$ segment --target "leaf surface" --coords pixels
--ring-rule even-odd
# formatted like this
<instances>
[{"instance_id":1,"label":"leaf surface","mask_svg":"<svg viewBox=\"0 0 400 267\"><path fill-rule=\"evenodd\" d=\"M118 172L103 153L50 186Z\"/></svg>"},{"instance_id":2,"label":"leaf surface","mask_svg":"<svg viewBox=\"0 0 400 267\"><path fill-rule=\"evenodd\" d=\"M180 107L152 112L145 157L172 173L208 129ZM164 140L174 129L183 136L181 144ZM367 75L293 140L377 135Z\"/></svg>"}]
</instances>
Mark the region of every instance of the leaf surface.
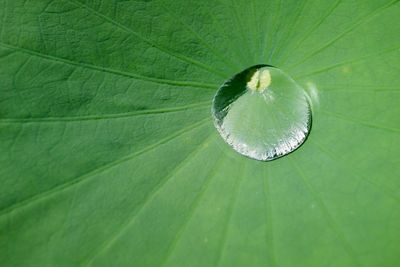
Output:
<instances>
[{"instance_id":1,"label":"leaf surface","mask_svg":"<svg viewBox=\"0 0 400 267\"><path fill-rule=\"evenodd\" d=\"M307 1L249 1L217 0L190 1L42 0L34 1L0 0L0 266L366 266L396 266L400 260L400 164L398 153L400 146L400 34L400 4L396 1L369 0ZM213 95L226 79L248 67L262 63L277 66L289 74L307 90L313 100L313 124L310 136L301 148L287 156L271 162L258 162L239 155L223 142L213 125L210 112Z\"/></svg>"}]
</instances>

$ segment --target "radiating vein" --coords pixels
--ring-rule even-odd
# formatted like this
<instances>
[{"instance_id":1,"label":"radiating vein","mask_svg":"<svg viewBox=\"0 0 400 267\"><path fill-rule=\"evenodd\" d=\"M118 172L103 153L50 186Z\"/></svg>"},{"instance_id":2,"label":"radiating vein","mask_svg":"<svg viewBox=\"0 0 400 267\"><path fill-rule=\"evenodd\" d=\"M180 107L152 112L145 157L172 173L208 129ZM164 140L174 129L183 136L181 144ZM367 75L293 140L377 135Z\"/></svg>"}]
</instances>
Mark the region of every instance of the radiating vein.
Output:
<instances>
[{"instance_id":1,"label":"radiating vein","mask_svg":"<svg viewBox=\"0 0 400 267\"><path fill-rule=\"evenodd\" d=\"M175 237L169 246L166 254L164 259L160 265L160 267L166 266L170 258L175 250L177 245L181 239L183 233L184 233L200 203L211 182L214 178L223 164L225 157L222 156L217 160L207 174L207 177L200 191L197 195L191 206L190 205L189 214L185 218L180 228L175 235Z\"/></svg>"},{"instance_id":2,"label":"radiating vein","mask_svg":"<svg viewBox=\"0 0 400 267\"><path fill-rule=\"evenodd\" d=\"M318 29L321 24L328 18L339 5L342 1L343 0L337 0L327 12L327 13L323 15L321 20L318 22L305 33L304 32L303 37L300 41L296 42L296 45L289 51L296 51L298 47L300 47L303 43L314 31ZM284 65L285 65L287 61L290 57L292 53L289 52L286 57L283 58L281 64Z\"/></svg>"},{"instance_id":3,"label":"radiating vein","mask_svg":"<svg viewBox=\"0 0 400 267\"><path fill-rule=\"evenodd\" d=\"M265 170L266 174L265 177L262 177L263 189L263 191L262 189L265 205L265 232L266 236L265 238L267 245L267 250L268 250L266 254L268 255L267 259L270 263L271 264L267 266L277 266L275 254L274 238L273 229L274 231L273 224L272 210L271 199L270 186L269 182L270 176L269 178L268 171L269 167L265 165Z\"/></svg>"},{"instance_id":4,"label":"radiating vein","mask_svg":"<svg viewBox=\"0 0 400 267\"><path fill-rule=\"evenodd\" d=\"M229 6L235 19L240 31L241 31L242 34L240 34L244 37L243 39L243 43L246 44L247 50L247 55L252 55L249 57L254 58L251 56L255 53L252 51L252 47L251 44L246 36L247 35L244 27L239 18L239 15L236 7L237 5L233 0L229 0L230 2ZM220 1L222 0L217 0Z\"/></svg>"},{"instance_id":5,"label":"radiating vein","mask_svg":"<svg viewBox=\"0 0 400 267\"><path fill-rule=\"evenodd\" d=\"M288 68L292 68L299 65L315 55L320 52L327 48L345 36L350 33L358 27L370 21L381 13L388 8L393 5L400 1L400 0L394 0L373 11L365 16L364 15L361 19L354 23L348 28L338 35L323 45L318 48L314 51L306 56L301 60L296 63L290 65Z\"/></svg>"},{"instance_id":6,"label":"radiating vein","mask_svg":"<svg viewBox=\"0 0 400 267\"><path fill-rule=\"evenodd\" d=\"M271 58L274 57L275 53L278 55L284 45L290 42L287 41L290 40L291 37L295 28L298 26L296 25L300 17L303 13L304 9L307 4L307 0L302 0L304 1L300 1L300 7L293 20L293 21L289 27L289 31L287 34L287 38L286 36L285 40L280 41L280 46L276 49L275 50L271 56Z\"/></svg>"},{"instance_id":7,"label":"radiating vein","mask_svg":"<svg viewBox=\"0 0 400 267\"><path fill-rule=\"evenodd\" d=\"M21 118L0 118L0 123L25 123L30 122L34 123L49 122L64 122L79 121L102 120L113 119L126 118L138 116L143 115L150 115L170 113L191 110L206 108L210 106L210 101L204 101L202 102L180 106L155 109L149 109L137 110L130 112L113 114L91 115L81 116L59 117L43 117Z\"/></svg>"},{"instance_id":8,"label":"radiating vein","mask_svg":"<svg viewBox=\"0 0 400 267\"><path fill-rule=\"evenodd\" d=\"M321 109L321 113L323 113L327 115L332 117L350 122L351 122L369 127L381 130L384 130L392 132L400 133L400 129L399 128L395 128L384 126L379 125L372 123L368 123L370 122L363 121L349 117L343 116L345 115L337 114L335 113L322 110Z\"/></svg>"},{"instance_id":9,"label":"radiating vein","mask_svg":"<svg viewBox=\"0 0 400 267\"><path fill-rule=\"evenodd\" d=\"M203 125L207 122L209 122L210 118L205 119L200 121L192 124L156 142L141 149L123 157L90 171L89 172L54 187L49 190L43 192L27 198L0 211L0 217L25 207L33 205L38 202L42 201L70 188L79 185L84 182L94 178L99 174L104 172L125 162L133 159L145 153L155 149L164 144L182 135Z\"/></svg>"},{"instance_id":10,"label":"radiating vein","mask_svg":"<svg viewBox=\"0 0 400 267\"><path fill-rule=\"evenodd\" d=\"M366 88L392 90L400 90L400 85L393 85L367 84L342 84L337 83L333 84L330 84L320 85L321 88L329 88L334 89L332 90L326 90L323 92L328 91L334 91L335 89L339 89L340 90L347 87L352 89L355 88Z\"/></svg>"},{"instance_id":11,"label":"radiating vein","mask_svg":"<svg viewBox=\"0 0 400 267\"><path fill-rule=\"evenodd\" d=\"M232 65L237 67L239 66L235 64L229 60L218 51L211 46L209 44L201 35L194 30L193 31L192 27L185 22L174 14L170 9L163 5L162 6L168 15L172 17L175 21L177 21L184 27L194 36L200 41L200 43L224 63L227 67L232 69Z\"/></svg>"},{"instance_id":12,"label":"radiating vein","mask_svg":"<svg viewBox=\"0 0 400 267\"><path fill-rule=\"evenodd\" d=\"M282 24L282 20L281 16L282 10L282 4L283 0L279 0L279 8L277 14L277 19L276 19L278 22L277 27L275 30L271 39L271 43L272 45L270 49L271 49L268 55L268 62L271 62L272 56L276 47L277 43L277 34L280 29L280 27Z\"/></svg>"},{"instance_id":13,"label":"radiating vein","mask_svg":"<svg viewBox=\"0 0 400 267\"><path fill-rule=\"evenodd\" d=\"M77 6L85 9L97 16L108 22L125 31L137 37L151 46L159 50L168 55L179 59L184 62L192 64L206 70L211 73L221 77L225 78L225 73L219 71L212 68L201 62L178 53L171 51L166 48L159 45L155 43L151 40L144 37L129 27L125 25L120 23L113 19L97 11L86 4L80 2L75 0L68 0L73 4Z\"/></svg>"},{"instance_id":14,"label":"radiating vein","mask_svg":"<svg viewBox=\"0 0 400 267\"><path fill-rule=\"evenodd\" d=\"M266 20L267 24L263 27L266 29L262 33L263 38L261 48L262 48L261 55L261 59L260 57L261 62L264 62L265 60L264 56L268 46L267 45L267 40L269 36L269 34L267 34L268 30L271 32L272 32L272 25L269 29L270 23L267 22L270 20ZM276 9L278 9L273 11L275 12L271 12L274 14L273 19L274 17L273 21L279 22L279 18L278 14L280 14L280 12L281 4L282 0L279 0L279 2L280 3L276 4ZM267 18L269 18L269 16L264 16ZM272 36L271 39L273 39Z\"/></svg>"},{"instance_id":15,"label":"radiating vein","mask_svg":"<svg viewBox=\"0 0 400 267\"><path fill-rule=\"evenodd\" d=\"M228 209L226 218L224 224L223 232L219 242L216 260L214 265L212 266L219 266L226 246L227 239L231 225L230 225L235 207L237 202L240 186L242 182L244 179L245 170L246 170L247 161L243 161L245 162L242 162L242 169L240 173L236 178L232 195Z\"/></svg>"},{"instance_id":16,"label":"radiating vein","mask_svg":"<svg viewBox=\"0 0 400 267\"><path fill-rule=\"evenodd\" d=\"M372 185L376 188L381 190L385 195L390 197L399 202L400 202L400 198L392 193L389 189L369 179L368 178L355 173L356 172L351 172L356 176L357 176L368 183ZM326 147L319 143L314 140L310 140L311 143L330 158L331 158L332 162L340 161L344 163L339 165L342 166L346 166L345 162L343 161L342 161L342 157L334 154L331 150L327 149ZM350 170L354 170L355 166L351 166Z\"/></svg>"},{"instance_id":17,"label":"radiating vein","mask_svg":"<svg viewBox=\"0 0 400 267\"><path fill-rule=\"evenodd\" d=\"M368 90L364 90L360 89L358 90L348 89L342 88L344 89L330 90L324 90L323 93L326 94L337 94L341 93L348 94L352 93L359 94L370 94L388 93L400 93L400 89L386 89ZM377 88L379 88L378 86Z\"/></svg>"},{"instance_id":18,"label":"radiating vein","mask_svg":"<svg viewBox=\"0 0 400 267\"><path fill-rule=\"evenodd\" d=\"M321 90L324 94L328 93L367 93L367 94L391 92L389 93L400 93L400 85L398 86L375 85L363 85L359 84L355 85L351 84L337 84L333 85L322 85L318 86L323 90Z\"/></svg>"},{"instance_id":19,"label":"radiating vein","mask_svg":"<svg viewBox=\"0 0 400 267\"><path fill-rule=\"evenodd\" d=\"M321 73L325 72L329 70L334 69L338 67L363 61L366 59L381 56L385 54L390 53L394 51L398 51L400 47L400 46L396 46L388 49L386 49L377 53L373 53L365 56L337 63L330 66L324 67L320 69L309 72L309 73L297 75L294 76L295 79L299 79L302 78Z\"/></svg>"},{"instance_id":20,"label":"radiating vein","mask_svg":"<svg viewBox=\"0 0 400 267\"><path fill-rule=\"evenodd\" d=\"M258 15L255 8L255 1L250 1L249 5L250 7L250 13L251 13L249 17L253 18L252 19L251 22L252 26L249 28L253 29L252 34L253 32L253 39L254 39L253 43L257 43L253 46L255 47L255 51L253 51L255 56L258 51L260 51L260 45L259 47L260 40L258 35L261 33L261 23L259 23L257 19L258 19L257 15ZM265 3L265 6L267 6L267 3ZM256 60L258 59L256 58L255 58Z\"/></svg>"},{"instance_id":21,"label":"radiating vein","mask_svg":"<svg viewBox=\"0 0 400 267\"><path fill-rule=\"evenodd\" d=\"M210 133L209 137L204 140L197 145L196 149L192 150L188 156L186 157L162 179L162 181L158 184L147 194L139 207L133 210L132 212L125 221L111 236L112 237L107 240L85 261L84 265L91 266L94 261L98 256L107 252L122 236L134 223L137 216L146 206L169 181L178 173L183 169L194 159L196 154L200 153L206 146L206 144L210 142L210 138L214 136Z\"/></svg>"},{"instance_id":22,"label":"radiating vein","mask_svg":"<svg viewBox=\"0 0 400 267\"><path fill-rule=\"evenodd\" d=\"M45 54L24 48L0 42L0 46L10 49L37 57L56 62L75 66L88 69L95 70L101 72L132 78L139 80L161 84L187 87L185 86L194 87L209 89L215 89L219 86L215 84L210 84L198 82L186 81L180 81L164 79L149 77L113 69L97 66L81 62L77 62L66 59Z\"/></svg>"},{"instance_id":23,"label":"radiating vein","mask_svg":"<svg viewBox=\"0 0 400 267\"><path fill-rule=\"evenodd\" d=\"M290 162L298 173L302 180L304 184L316 202L319 208L327 220L330 226L335 233L337 237L341 242L348 255L349 255L353 262L354 266L361 266L355 252L348 241L339 227L330 213L326 205L322 199L314 188L310 183L308 179L301 169L294 160L290 159Z\"/></svg>"}]
</instances>

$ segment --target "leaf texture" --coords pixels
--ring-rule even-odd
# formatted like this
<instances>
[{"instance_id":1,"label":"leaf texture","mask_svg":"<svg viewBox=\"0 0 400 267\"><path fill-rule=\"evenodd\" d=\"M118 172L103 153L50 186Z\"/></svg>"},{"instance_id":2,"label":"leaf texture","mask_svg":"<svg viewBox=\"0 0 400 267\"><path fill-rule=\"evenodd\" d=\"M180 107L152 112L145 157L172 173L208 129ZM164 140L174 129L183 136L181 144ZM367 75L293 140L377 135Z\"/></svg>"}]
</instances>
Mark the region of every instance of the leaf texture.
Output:
<instances>
[{"instance_id":1,"label":"leaf texture","mask_svg":"<svg viewBox=\"0 0 400 267\"><path fill-rule=\"evenodd\" d=\"M400 164L398 153L400 146L400 44L400 1L369 0L365 1L205 0L201 1L141 0L0 0L0 266L345 266L397 266L400 259ZM244 69L260 63L277 66L292 76L309 92L313 100L313 124L310 136L301 148L287 156L271 162L259 162L240 156L224 143L213 125L210 112L213 95L224 81Z\"/></svg>"}]
</instances>

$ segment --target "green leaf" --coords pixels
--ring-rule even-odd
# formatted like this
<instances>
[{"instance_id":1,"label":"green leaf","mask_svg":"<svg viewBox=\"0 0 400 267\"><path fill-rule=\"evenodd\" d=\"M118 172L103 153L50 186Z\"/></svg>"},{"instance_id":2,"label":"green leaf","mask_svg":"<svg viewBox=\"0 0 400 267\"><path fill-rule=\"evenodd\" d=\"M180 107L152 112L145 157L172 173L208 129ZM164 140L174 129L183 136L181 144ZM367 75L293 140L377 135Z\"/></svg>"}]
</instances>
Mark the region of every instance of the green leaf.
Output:
<instances>
[{"instance_id":1,"label":"green leaf","mask_svg":"<svg viewBox=\"0 0 400 267\"><path fill-rule=\"evenodd\" d=\"M7 266L357 266L375 266L396 267L400 259L400 163L399 159L400 139L400 44L400 1L375 0L309 1L256 0L252 1L90 0L0 0L0 266ZM260 162L243 157L225 144L212 123L211 102L218 87L235 74L255 64L270 64L285 71L307 90L313 100L313 126L309 137L302 147L289 155L271 162Z\"/></svg>"}]
</instances>

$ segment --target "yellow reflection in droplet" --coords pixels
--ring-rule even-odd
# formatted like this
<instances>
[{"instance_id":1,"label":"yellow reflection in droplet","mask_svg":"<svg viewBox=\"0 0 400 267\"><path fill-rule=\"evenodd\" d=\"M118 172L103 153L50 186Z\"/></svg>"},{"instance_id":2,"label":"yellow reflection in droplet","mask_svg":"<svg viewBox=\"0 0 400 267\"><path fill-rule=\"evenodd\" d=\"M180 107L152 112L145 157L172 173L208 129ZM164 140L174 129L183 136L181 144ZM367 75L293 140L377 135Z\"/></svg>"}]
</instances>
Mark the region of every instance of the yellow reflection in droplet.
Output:
<instances>
[{"instance_id":1,"label":"yellow reflection in droplet","mask_svg":"<svg viewBox=\"0 0 400 267\"><path fill-rule=\"evenodd\" d=\"M271 75L269 70L264 68L265 69L260 69L255 72L251 78L249 82L247 82L247 86L250 90L255 91L262 92L266 90L271 83Z\"/></svg>"}]
</instances>

